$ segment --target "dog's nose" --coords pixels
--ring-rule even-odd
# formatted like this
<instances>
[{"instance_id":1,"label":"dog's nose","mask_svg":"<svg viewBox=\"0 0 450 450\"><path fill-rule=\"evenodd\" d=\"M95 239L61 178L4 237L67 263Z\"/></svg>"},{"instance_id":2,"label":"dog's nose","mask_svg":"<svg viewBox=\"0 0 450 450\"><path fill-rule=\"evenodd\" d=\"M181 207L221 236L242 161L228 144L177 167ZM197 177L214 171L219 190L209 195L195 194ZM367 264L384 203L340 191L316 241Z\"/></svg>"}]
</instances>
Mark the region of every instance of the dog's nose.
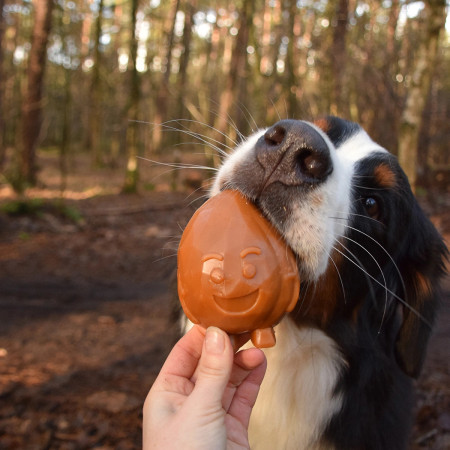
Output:
<instances>
[{"instance_id":1,"label":"dog's nose","mask_svg":"<svg viewBox=\"0 0 450 450\"><path fill-rule=\"evenodd\" d=\"M333 172L333 166L328 145L316 129L306 122L294 120L283 120L278 122L270 128L266 132L257 142L255 149L258 160L265 170L266 176L266 185L278 181L286 185L316 184L324 181Z\"/></svg>"}]
</instances>

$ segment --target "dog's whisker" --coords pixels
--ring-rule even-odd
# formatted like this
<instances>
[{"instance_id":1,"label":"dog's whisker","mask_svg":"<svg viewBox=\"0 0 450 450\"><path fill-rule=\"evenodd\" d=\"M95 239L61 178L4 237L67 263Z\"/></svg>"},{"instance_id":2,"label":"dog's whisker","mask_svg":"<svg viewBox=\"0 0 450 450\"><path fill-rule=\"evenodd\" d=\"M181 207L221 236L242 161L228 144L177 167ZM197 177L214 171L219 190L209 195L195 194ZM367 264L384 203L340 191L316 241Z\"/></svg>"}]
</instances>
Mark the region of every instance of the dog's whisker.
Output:
<instances>
[{"instance_id":1,"label":"dog's whisker","mask_svg":"<svg viewBox=\"0 0 450 450\"><path fill-rule=\"evenodd\" d=\"M165 238L170 239L179 239L181 238L181 234L171 234L169 235L162 236Z\"/></svg>"},{"instance_id":2,"label":"dog's whisker","mask_svg":"<svg viewBox=\"0 0 450 450\"><path fill-rule=\"evenodd\" d=\"M183 122L189 123L196 124L211 130L214 132L218 133L224 137L228 140L234 145L238 145L239 144L228 135L226 133L222 132L215 127L207 123L199 121L192 119L173 119L165 122L161 125L168 125L166 124L177 123L185 129L181 130L176 128L174 129L181 131L181 132L186 131L190 131L184 124ZM203 137L212 139L213 141L220 142L213 139L206 135L202 135ZM231 147L225 146L229 149ZM224 145L221 141L220 144Z\"/></svg>"},{"instance_id":3,"label":"dog's whisker","mask_svg":"<svg viewBox=\"0 0 450 450\"><path fill-rule=\"evenodd\" d=\"M295 318L299 317L303 307L306 297L311 284L310 282L307 282L303 284L307 285L306 286L305 290L303 293L303 298L296 309L297 310ZM301 294L301 291L300 292ZM299 299L300 301L300 298Z\"/></svg>"},{"instance_id":4,"label":"dog's whisker","mask_svg":"<svg viewBox=\"0 0 450 450\"><path fill-rule=\"evenodd\" d=\"M389 289L386 288L387 292L399 301L399 302L413 313L426 325L431 329L432 325L418 310L409 304L403 299ZM368 273L362 268L354 261L346 255L334 247L336 251L337 251L341 254L353 264L357 267L361 269L365 274L378 284L384 288L385 288L381 282Z\"/></svg>"},{"instance_id":5,"label":"dog's whisker","mask_svg":"<svg viewBox=\"0 0 450 450\"><path fill-rule=\"evenodd\" d=\"M218 145L220 145L232 152L233 148L209 136L205 135L185 129L181 129L165 125L161 126L165 129L162 131L175 131L183 133L198 140L199 142L204 144L216 151L223 156L227 156L227 152Z\"/></svg>"},{"instance_id":6,"label":"dog's whisker","mask_svg":"<svg viewBox=\"0 0 450 450\"><path fill-rule=\"evenodd\" d=\"M213 130L219 133L231 141L234 146L238 144L224 133L221 132L215 128L208 124L189 119L173 119L160 124L154 124L154 123L136 120L132 120L133 122L142 123L148 125L155 125L151 130L151 132L154 128L161 127L164 131L179 132L195 138L216 151L223 156L227 155L226 151L219 147L219 145L231 151L235 148L230 146L229 146L222 142L207 135L189 130L185 125L180 123L185 121L203 126ZM183 128L178 128L169 124L173 123L177 124Z\"/></svg>"},{"instance_id":7,"label":"dog's whisker","mask_svg":"<svg viewBox=\"0 0 450 450\"><path fill-rule=\"evenodd\" d=\"M334 246L333 245L333 249L339 253L345 258L353 264L362 271L367 281L368 288L369 288L372 299L376 302L376 295L372 285L370 282L370 279L374 279L378 282L375 278L371 276L362 263L353 252L352 252L339 241L337 239L336 242L342 247L344 251L350 254L351 258L347 255ZM383 287L385 286L380 283Z\"/></svg>"},{"instance_id":8,"label":"dog's whisker","mask_svg":"<svg viewBox=\"0 0 450 450\"><path fill-rule=\"evenodd\" d=\"M166 241L161 249L163 251L170 249L168 250L176 250L178 249L178 245L181 239L181 235L173 235L170 239ZM174 246L175 244L175 248Z\"/></svg>"},{"instance_id":9,"label":"dog's whisker","mask_svg":"<svg viewBox=\"0 0 450 450\"><path fill-rule=\"evenodd\" d=\"M372 241L377 245L378 245L381 250L387 255L394 267L398 275L405 297L405 299L409 304L407 296L407 291L405 283L402 275L398 266L393 258L390 253L386 250L384 246L379 243L378 241L368 234L356 228L349 225L345 225L346 227L347 228L359 233L363 235Z\"/></svg>"},{"instance_id":10,"label":"dog's whisker","mask_svg":"<svg viewBox=\"0 0 450 450\"><path fill-rule=\"evenodd\" d=\"M283 98L284 107L285 107L286 118L289 118L288 108L286 98Z\"/></svg>"},{"instance_id":11,"label":"dog's whisker","mask_svg":"<svg viewBox=\"0 0 450 450\"><path fill-rule=\"evenodd\" d=\"M172 253L174 254L170 254L157 259L152 261L152 263L157 263L163 261L167 259L172 258L177 256L177 253Z\"/></svg>"},{"instance_id":12,"label":"dog's whisker","mask_svg":"<svg viewBox=\"0 0 450 450\"><path fill-rule=\"evenodd\" d=\"M363 214L353 213L346 213L339 211L334 211L337 213L346 214L347 216L351 216L360 217L366 219L371 220L380 224L380 225L384 225L382 222L374 218ZM341 220L348 221L348 217L330 216L328 217L331 219L336 219Z\"/></svg>"},{"instance_id":13,"label":"dog's whisker","mask_svg":"<svg viewBox=\"0 0 450 450\"><path fill-rule=\"evenodd\" d=\"M318 285L317 281L315 281L311 283L310 282L312 289L310 296L310 300L306 306L305 304L306 307L303 312L306 318L307 317L313 306L314 302L315 301L318 287Z\"/></svg>"},{"instance_id":14,"label":"dog's whisker","mask_svg":"<svg viewBox=\"0 0 450 450\"><path fill-rule=\"evenodd\" d=\"M339 270L338 267L332 257L330 253L328 253L328 256L330 260L334 266L336 270L340 283L343 295L344 304L346 304L347 303L345 289L343 281Z\"/></svg>"},{"instance_id":15,"label":"dog's whisker","mask_svg":"<svg viewBox=\"0 0 450 450\"><path fill-rule=\"evenodd\" d=\"M232 127L241 141L245 141L245 136L241 133L233 119L229 113L226 114L227 119L227 123ZM220 115L218 111L211 110L212 114L216 117L220 117ZM214 99L210 99L211 103L212 104L216 104L216 106L220 106L218 102L213 100ZM238 142L234 141L227 136L235 145L238 145ZM220 133L216 128L212 127L215 130ZM225 136L225 134L221 133L222 134Z\"/></svg>"},{"instance_id":16,"label":"dog's whisker","mask_svg":"<svg viewBox=\"0 0 450 450\"><path fill-rule=\"evenodd\" d=\"M303 312L303 315L307 316L313 305L317 290L317 282L313 282L313 290L312 294L310 298L310 301L306 308Z\"/></svg>"},{"instance_id":17,"label":"dog's whisker","mask_svg":"<svg viewBox=\"0 0 450 450\"><path fill-rule=\"evenodd\" d=\"M197 197L191 201L188 205L188 207L191 207L194 203L198 201L207 200L209 198L209 194L207 194Z\"/></svg>"},{"instance_id":18,"label":"dog's whisker","mask_svg":"<svg viewBox=\"0 0 450 450\"><path fill-rule=\"evenodd\" d=\"M174 237L174 238L170 240L165 243L162 249L163 251L167 249L177 250L181 237ZM171 247L174 243L177 247L175 248Z\"/></svg>"},{"instance_id":19,"label":"dog's whisker","mask_svg":"<svg viewBox=\"0 0 450 450\"><path fill-rule=\"evenodd\" d=\"M228 181L225 181L221 189L221 190L234 189L235 187L232 181L230 180L226 180Z\"/></svg>"},{"instance_id":20,"label":"dog's whisker","mask_svg":"<svg viewBox=\"0 0 450 450\"><path fill-rule=\"evenodd\" d=\"M196 138L202 142L210 144L213 143L222 146L228 150L231 151L235 148L227 145L223 142L211 137L211 136L190 130L183 124L178 122L182 121L180 119L176 121L182 128L171 127L174 131L178 131ZM230 140L234 147L239 144L227 135L208 124L200 123L200 125L204 126L211 129ZM228 154L224 150L217 146L214 146L215 149L225 156ZM183 119L183 121L187 121L189 119ZM191 122L197 123L199 122L192 121Z\"/></svg>"},{"instance_id":21,"label":"dog's whisker","mask_svg":"<svg viewBox=\"0 0 450 450\"><path fill-rule=\"evenodd\" d=\"M314 286L314 291L311 297L311 303L307 306L306 310L302 311L302 314L307 315L307 314L311 307L315 297L315 293L317 289L317 282L306 282L306 289L304 292L304 297L298 309L298 314L294 317L298 317L300 313L304 303L310 285L313 284ZM343 281L339 270L337 266L330 253L325 248L322 244L320 244L322 248L327 254L335 268L339 279L343 295L344 303L346 305L346 295Z\"/></svg>"},{"instance_id":22,"label":"dog's whisker","mask_svg":"<svg viewBox=\"0 0 450 450\"><path fill-rule=\"evenodd\" d=\"M173 253L177 253L178 249L178 241L171 243L171 246L167 245L163 248L161 250L162 256L163 254L162 258L165 258L170 256L174 254ZM161 260L159 259L157 260L153 262L158 262ZM170 251L171 253L169 254L166 253Z\"/></svg>"},{"instance_id":23,"label":"dog's whisker","mask_svg":"<svg viewBox=\"0 0 450 450\"><path fill-rule=\"evenodd\" d=\"M190 147L190 148L194 146L202 146L206 145L202 142L190 141L174 144L170 147L174 148L184 146ZM228 153L224 152L222 152L218 149L213 146L209 145L207 145L207 146L218 152L218 156L222 162L228 155ZM200 152L192 152L191 150L190 154L193 155L199 155L203 156L205 155L204 151Z\"/></svg>"},{"instance_id":24,"label":"dog's whisker","mask_svg":"<svg viewBox=\"0 0 450 450\"><path fill-rule=\"evenodd\" d=\"M188 169L209 170L216 172L218 172L219 169L213 167L195 164L185 163L169 163L153 160L145 157L139 156L137 157L140 159L149 162L153 164L158 165L170 167L174 170Z\"/></svg>"},{"instance_id":25,"label":"dog's whisker","mask_svg":"<svg viewBox=\"0 0 450 450\"><path fill-rule=\"evenodd\" d=\"M252 132L254 132L259 128L253 116L249 110L245 105L245 104L241 102L236 103L239 108L244 114L246 120ZM254 124L255 128L253 128ZM253 125L252 124L251 122L253 122Z\"/></svg>"},{"instance_id":26,"label":"dog's whisker","mask_svg":"<svg viewBox=\"0 0 450 450\"><path fill-rule=\"evenodd\" d=\"M188 207L192 206L196 201L199 201L203 199L208 197L208 194L204 194L196 197L191 200L190 199L196 194L200 191L204 190L204 186L202 185L195 189L186 196L185 200L188 201L189 199ZM203 184L205 184L209 183L212 179L213 178L209 178L205 180L204 179Z\"/></svg>"},{"instance_id":27,"label":"dog's whisker","mask_svg":"<svg viewBox=\"0 0 450 450\"><path fill-rule=\"evenodd\" d=\"M383 279L385 292L385 303L382 317L378 333L379 334L381 333L381 329L387 312L388 299L387 290L387 285L386 278L384 274L383 270L377 260L368 249L367 249L361 244L353 239L349 238L348 236L342 235L340 237L352 242L364 250L373 260L377 266L380 272ZM345 247L342 243L341 245L345 248Z\"/></svg>"},{"instance_id":28,"label":"dog's whisker","mask_svg":"<svg viewBox=\"0 0 450 450\"><path fill-rule=\"evenodd\" d=\"M391 188L379 188L367 186L363 186L352 183L352 188L356 188L354 187L361 189L365 189L373 191L386 191L390 189Z\"/></svg>"},{"instance_id":29,"label":"dog's whisker","mask_svg":"<svg viewBox=\"0 0 450 450\"><path fill-rule=\"evenodd\" d=\"M184 229L182 225L178 222L177 221L177 225L181 232L181 235L184 231Z\"/></svg>"},{"instance_id":30,"label":"dog's whisker","mask_svg":"<svg viewBox=\"0 0 450 450\"><path fill-rule=\"evenodd\" d=\"M271 102L274 108L279 120L282 121L281 116L275 103L272 98L270 98L270 102Z\"/></svg>"}]
</instances>

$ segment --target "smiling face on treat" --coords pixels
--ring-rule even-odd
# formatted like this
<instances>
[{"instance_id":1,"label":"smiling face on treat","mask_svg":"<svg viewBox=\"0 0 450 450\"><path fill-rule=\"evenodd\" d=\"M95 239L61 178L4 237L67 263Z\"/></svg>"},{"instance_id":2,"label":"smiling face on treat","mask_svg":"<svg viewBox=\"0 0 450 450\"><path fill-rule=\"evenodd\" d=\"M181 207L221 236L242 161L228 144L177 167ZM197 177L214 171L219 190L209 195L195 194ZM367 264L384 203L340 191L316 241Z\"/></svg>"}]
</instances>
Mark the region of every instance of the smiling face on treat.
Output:
<instances>
[{"instance_id":1,"label":"smiling face on treat","mask_svg":"<svg viewBox=\"0 0 450 450\"><path fill-rule=\"evenodd\" d=\"M270 327L278 322L283 315L295 305L298 293L298 278L295 260L291 252L269 224L261 216L257 209L234 191L226 191L210 200L196 212L183 233L178 255L178 285L180 300L184 310L189 319L204 326L214 325L234 334Z\"/></svg>"}]
</instances>

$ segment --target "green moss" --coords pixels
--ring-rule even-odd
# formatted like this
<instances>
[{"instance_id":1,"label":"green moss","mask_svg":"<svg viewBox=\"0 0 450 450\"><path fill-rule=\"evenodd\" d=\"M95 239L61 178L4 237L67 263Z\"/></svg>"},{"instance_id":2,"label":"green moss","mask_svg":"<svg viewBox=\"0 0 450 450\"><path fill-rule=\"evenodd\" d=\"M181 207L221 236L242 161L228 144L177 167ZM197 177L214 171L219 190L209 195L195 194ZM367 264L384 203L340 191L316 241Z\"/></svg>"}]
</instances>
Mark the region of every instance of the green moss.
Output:
<instances>
[{"instance_id":1,"label":"green moss","mask_svg":"<svg viewBox=\"0 0 450 450\"><path fill-rule=\"evenodd\" d=\"M80 224L84 219L79 209L74 206L68 205L60 200L52 202L46 202L42 199L36 198L31 199L27 198L25 199L13 200L0 205L0 212L13 217L22 216L42 217L43 213L52 214L68 220L76 224Z\"/></svg>"},{"instance_id":2,"label":"green moss","mask_svg":"<svg viewBox=\"0 0 450 450\"><path fill-rule=\"evenodd\" d=\"M18 200L13 200L0 205L0 211L10 216L35 216L41 214L43 211L44 203L42 199L22 199Z\"/></svg>"}]
</instances>

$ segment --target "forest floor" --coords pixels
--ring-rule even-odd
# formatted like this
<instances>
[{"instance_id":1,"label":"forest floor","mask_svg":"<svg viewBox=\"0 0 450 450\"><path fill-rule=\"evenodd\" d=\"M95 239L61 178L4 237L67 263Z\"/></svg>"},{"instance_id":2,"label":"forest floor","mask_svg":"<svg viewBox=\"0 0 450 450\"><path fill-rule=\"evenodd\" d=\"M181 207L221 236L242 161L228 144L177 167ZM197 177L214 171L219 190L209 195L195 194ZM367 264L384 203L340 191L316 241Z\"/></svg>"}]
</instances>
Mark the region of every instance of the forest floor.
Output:
<instances>
[{"instance_id":1,"label":"forest floor","mask_svg":"<svg viewBox=\"0 0 450 450\"><path fill-rule=\"evenodd\" d=\"M69 179L65 206L56 203L37 206L34 214L12 216L0 213L0 449L137 449L141 447L141 410L144 399L176 335L176 327L170 317L174 298L174 278L177 242L184 226L202 200L199 194L190 195L164 188L138 195L122 195L113 187L118 185L120 176L103 168L87 179L87 171L77 170L77 178ZM447 277L445 284L445 299L423 373L417 383L416 417L410 449L450 449L450 281ZM32 192L33 197L57 197L57 185L49 168L43 175L46 185ZM432 211L433 219L449 240L450 232L448 210ZM12 199L9 188L0 185L0 206Z\"/></svg>"}]
</instances>

